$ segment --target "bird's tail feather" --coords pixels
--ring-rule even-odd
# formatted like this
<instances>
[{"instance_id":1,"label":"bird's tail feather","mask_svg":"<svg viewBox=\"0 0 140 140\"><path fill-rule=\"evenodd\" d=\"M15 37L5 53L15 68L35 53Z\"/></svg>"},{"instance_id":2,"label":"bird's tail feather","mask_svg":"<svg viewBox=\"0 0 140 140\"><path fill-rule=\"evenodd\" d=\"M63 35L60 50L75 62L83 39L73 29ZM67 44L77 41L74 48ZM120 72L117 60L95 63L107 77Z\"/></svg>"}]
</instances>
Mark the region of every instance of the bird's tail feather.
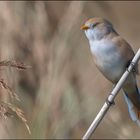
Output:
<instances>
[{"instance_id":1,"label":"bird's tail feather","mask_svg":"<svg viewBox=\"0 0 140 140\"><path fill-rule=\"evenodd\" d=\"M133 104L125 92L124 95L124 96L126 103L127 104L129 113L132 120L135 121L140 127L140 110L137 109Z\"/></svg>"}]
</instances>

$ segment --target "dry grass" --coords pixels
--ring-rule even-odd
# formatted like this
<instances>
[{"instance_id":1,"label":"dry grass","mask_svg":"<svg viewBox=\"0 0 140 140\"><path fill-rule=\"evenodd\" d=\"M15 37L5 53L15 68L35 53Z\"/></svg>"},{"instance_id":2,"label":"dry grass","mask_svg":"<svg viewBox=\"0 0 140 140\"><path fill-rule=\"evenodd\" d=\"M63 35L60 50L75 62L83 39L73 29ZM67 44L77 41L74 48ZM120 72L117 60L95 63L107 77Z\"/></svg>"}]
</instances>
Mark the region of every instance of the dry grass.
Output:
<instances>
[{"instance_id":1,"label":"dry grass","mask_svg":"<svg viewBox=\"0 0 140 140\"><path fill-rule=\"evenodd\" d=\"M19 108L10 103L8 103L4 101L1 100L0 103L0 116L2 120L4 118L6 121L7 117L9 117L14 115L18 118L21 119L21 120L25 125L30 135L31 133L30 129L27 123L27 120L22 109ZM18 69L19 70L24 70L28 68L29 66L28 67L22 63L21 63L14 61L0 61L0 67L4 66L9 67L13 67ZM8 96L14 100L14 99L18 101L20 101L20 98L18 96L8 84L2 79L0 79L1 88L4 88L5 90L8 94Z\"/></svg>"}]
</instances>

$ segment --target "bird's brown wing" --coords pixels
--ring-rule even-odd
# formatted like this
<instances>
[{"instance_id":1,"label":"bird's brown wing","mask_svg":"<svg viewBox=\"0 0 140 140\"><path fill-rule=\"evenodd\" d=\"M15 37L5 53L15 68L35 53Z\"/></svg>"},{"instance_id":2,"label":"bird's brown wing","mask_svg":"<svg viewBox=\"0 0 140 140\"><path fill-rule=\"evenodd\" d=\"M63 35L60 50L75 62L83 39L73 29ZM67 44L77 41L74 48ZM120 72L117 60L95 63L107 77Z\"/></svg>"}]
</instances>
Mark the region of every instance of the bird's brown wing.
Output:
<instances>
[{"instance_id":1,"label":"bird's brown wing","mask_svg":"<svg viewBox=\"0 0 140 140\"><path fill-rule=\"evenodd\" d=\"M140 95L137 87L135 78L135 74L138 73L138 65L136 65L135 70L137 72L132 72L128 77L123 87L123 89L125 93L126 94L127 94L129 98L138 110L140 110ZM118 36L119 37L115 37L114 39L111 40L116 44L116 46L120 48L118 49L124 58L126 65L127 68L128 64L129 63L130 63L134 56L135 55L131 47L125 40Z\"/></svg>"},{"instance_id":2,"label":"bird's brown wing","mask_svg":"<svg viewBox=\"0 0 140 140\"><path fill-rule=\"evenodd\" d=\"M111 40L117 45L115 46L119 47L119 50L122 55L122 57L123 55L126 61L126 67L129 65L135 54L134 53L134 52L131 47L124 39L119 36L115 37ZM138 65L138 63L135 67L135 73L138 74L139 74Z\"/></svg>"}]
</instances>

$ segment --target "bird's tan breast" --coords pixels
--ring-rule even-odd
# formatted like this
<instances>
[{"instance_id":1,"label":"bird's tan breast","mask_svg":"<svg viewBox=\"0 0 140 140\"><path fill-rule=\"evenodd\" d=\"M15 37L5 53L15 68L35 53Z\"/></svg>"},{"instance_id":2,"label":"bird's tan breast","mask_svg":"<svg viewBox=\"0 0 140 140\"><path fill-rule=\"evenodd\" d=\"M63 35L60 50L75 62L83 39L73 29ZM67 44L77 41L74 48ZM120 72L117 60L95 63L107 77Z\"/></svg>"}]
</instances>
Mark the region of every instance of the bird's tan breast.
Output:
<instances>
[{"instance_id":1,"label":"bird's tan breast","mask_svg":"<svg viewBox=\"0 0 140 140\"><path fill-rule=\"evenodd\" d=\"M106 78L113 82L117 81L121 76L125 69L125 63L126 63L123 59L121 54L119 52L118 48L115 43L111 42L113 41L105 40L100 40L98 41L90 42L90 49L93 56L94 61L99 70L101 71Z\"/></svg>"}]
</instances>

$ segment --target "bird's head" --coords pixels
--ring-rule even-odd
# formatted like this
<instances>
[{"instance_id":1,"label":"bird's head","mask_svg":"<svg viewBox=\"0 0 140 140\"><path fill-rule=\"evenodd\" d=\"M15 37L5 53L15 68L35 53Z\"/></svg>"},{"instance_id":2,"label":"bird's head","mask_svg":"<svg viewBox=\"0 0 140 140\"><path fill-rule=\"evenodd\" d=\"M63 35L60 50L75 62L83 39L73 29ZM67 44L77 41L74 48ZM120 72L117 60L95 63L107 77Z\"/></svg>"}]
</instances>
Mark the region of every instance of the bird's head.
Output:
<instances>
[{"instance_id":1,"label":"bird's head","mask_svg":"<svg viewBox=\"0 0 140 140\"><path fill-rule=\"evenodd\" d=\"M84 30L87 37L89 41L99 40L106 36L108 34L112 31L114 31L112 24L108 21L102 18L92 18L88 20L85 22L85 24L80 28L83 30Z\"/></svg>"}]
</instances>

